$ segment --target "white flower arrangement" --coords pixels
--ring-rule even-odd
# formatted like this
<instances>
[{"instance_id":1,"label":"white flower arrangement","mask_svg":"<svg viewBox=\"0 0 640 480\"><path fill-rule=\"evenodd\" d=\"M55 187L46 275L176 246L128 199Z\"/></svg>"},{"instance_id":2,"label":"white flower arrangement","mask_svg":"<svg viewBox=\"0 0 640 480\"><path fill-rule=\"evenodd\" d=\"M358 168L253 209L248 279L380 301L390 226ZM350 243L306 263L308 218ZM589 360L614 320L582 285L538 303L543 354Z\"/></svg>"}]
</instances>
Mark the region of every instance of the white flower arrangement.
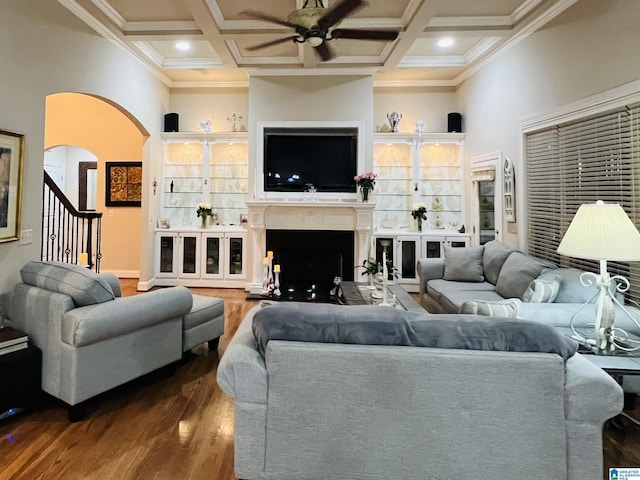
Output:
<instances>
[{"instance_id":1,"label":"white flower arrangement","mask_svg":"<svg viewBox=\"0 0 640 480\"><path fill-rule=\"evenodd\" d=\"M197 216L200 217L204 217L211 216L212 214L212 205L209 203L198 203L197 206Z\"/></svg>"},{"instance_id":2,"label":"white flower arrangement","mask_svg":"<svg viewBox=\"0 0 640 480\"><path fill-rule=\"evenodd\" d=\"M415 219L417 219L426 220L427 218L426 214L427 208L426 204L422 202L417 202L419 203L414 203L411 207L411 216Z\"/></svg>"}]
</instances>

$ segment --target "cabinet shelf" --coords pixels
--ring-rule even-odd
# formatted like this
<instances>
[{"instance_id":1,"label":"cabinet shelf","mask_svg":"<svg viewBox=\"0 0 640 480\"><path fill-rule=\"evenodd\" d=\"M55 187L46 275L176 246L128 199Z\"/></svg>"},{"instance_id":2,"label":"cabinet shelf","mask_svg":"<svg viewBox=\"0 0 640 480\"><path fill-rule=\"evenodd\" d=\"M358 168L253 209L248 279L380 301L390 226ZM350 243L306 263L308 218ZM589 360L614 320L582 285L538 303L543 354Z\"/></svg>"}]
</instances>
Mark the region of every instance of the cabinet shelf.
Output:
<instances>
[{"instance_id":1,"label":"cabinet shelf","mask_svg":"<svg viewBox=\"0 0 640 480\"><path fill-rule=\"evenodd\" d=\"M382 222L398 225L411 224L410 210L413 203L420 202L427 204L428 223L437 216L443 225L464 224L464 157L463 146L464 134L393 134L374 134L373 171L380 175L374 194L376 209L374 213L374 228ZM436 198L444 207L433 212L432 206Z\"/></svg>"}]
</instances>

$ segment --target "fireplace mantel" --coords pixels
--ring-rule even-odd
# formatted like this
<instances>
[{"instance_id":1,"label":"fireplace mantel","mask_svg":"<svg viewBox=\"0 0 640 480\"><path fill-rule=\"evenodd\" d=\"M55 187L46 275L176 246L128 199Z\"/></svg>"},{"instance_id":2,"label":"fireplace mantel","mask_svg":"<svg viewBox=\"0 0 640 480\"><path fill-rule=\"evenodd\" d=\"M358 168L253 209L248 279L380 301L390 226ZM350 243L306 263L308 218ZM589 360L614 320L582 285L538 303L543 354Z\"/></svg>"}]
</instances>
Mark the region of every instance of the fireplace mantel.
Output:
<instances>
[{"instance_id":1,"label":"fireplace mantel","mask_svg":"<svg viewBox=\"0 0 640 480\"><path fill-rule=\"evenodd\" d=\"M247 202L248 210L248 239L250 272L252 272L249 288L252 293L259 293L262 288L262 278L263 272L262 259L266 253L266 229L295 230L345 230L354 231L354 251L356 260L363 258L369 250L371 236L373 232L373 211L376 203L365 203L350 201L283 201L259 200Z\"/></svg>"}]
</instances>

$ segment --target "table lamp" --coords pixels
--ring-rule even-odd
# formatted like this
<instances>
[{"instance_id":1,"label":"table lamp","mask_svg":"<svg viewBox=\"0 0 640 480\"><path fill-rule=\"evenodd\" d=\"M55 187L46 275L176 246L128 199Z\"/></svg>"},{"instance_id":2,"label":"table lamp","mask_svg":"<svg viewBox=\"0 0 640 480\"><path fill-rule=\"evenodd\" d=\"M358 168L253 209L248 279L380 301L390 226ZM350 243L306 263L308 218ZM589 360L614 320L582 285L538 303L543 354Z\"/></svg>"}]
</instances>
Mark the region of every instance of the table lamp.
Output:
<instances>
[{"instance_id":1,"label":"table lamp","mask_svg":"<svg viewBox=\"0 0 640 480\"><path fill-rule=\"evenodd\" d=\"M615 297L616 292L626 293L630 285L628 280L620 275L610 276L607 270L607 261L640 261L640 233L619 204L606 204L600 200L593 204L585 204L581 205L569 226L557 250L560 254L572 257L600 261L600 273L585 272L580 276L581 283L585 286L596 284L598 291L579 311L596 298L596 317L593 331L586 334L578 332L573 321L577 313L572 316L570 324L576 339L598 353L612 353L617 349L628 351L640 349L640 342L630 339L628 333L614 325L616 304L640 329L640 324L623 306Z\"/></svg>"}]
</instances>

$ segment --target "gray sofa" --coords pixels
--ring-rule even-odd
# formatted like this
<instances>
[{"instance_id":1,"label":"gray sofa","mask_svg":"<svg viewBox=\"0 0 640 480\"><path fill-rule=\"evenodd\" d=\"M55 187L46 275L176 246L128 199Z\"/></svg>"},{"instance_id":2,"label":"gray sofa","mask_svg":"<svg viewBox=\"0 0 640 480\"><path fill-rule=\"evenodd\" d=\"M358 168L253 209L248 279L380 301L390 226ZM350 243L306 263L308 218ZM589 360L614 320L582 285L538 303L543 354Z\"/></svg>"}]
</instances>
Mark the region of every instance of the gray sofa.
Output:
<instances>
[{"instance_id":1,"label":"gray sofa","mask_svg":"<svg viewBox=\"0 0 640 480\"><path fill-rule=\"evenodd\" d=\"M584 328L595 320L595 302L584 307L585 303L593 299L597 291L596 284L586 287L580 283L580 275L584 272L571 268L559 268L553 264L508 247L495 239L480 247L453 248L445 247L445 258L423 258L418 260L419 290L420 303L430 313L490 313L501 316L509 316L538 321L558 328L569 334L569 322L573 315L576 327ZM616 325L635 335L640 335L640 328L616 305ZM640 321L640 310L630 305L625 305L627 312ZM484 311L471 310L469 301L473 301L473 308L484 308Z\"/></svg>"},{"instance_id":2,"label":"gray sofa","mask_svg":"<svg viewBox=\"0 0 640 480\"><path fill-rule=\"evenodd\" d=\"M360 480L447 478L508 478L514 480L546 479L599 480L602 476L602 422L622 410L622 390L611 377L577 353L564 361L558 354L401 346L324 343L272 339L266 344L255 339L253 320L262 307L256 305L243 320L218 365L218 384L235 402L235 475L246 480L262 479L287 480L356 478ZM285 328L296 332L296 325L320 306L309 304L297 318L290 318ZM389 307L339 307L340 309L377 308L371 316L399 314ZM421 325L435 318L424 313L422 318L413 319ZM339 334L340 321L330 331ZM343 310L345 316L356 310Z\"/></svg>"},{"instance_id":3,"label":"gray sofa","mask_svg":"<svg viewBox=\"0 0 640 480\"><path fill-rule=\"evenodd\" d=\"M42 389L69 405L69 420L76 421L82 417L84 401L131 380L181 359L184 351L199 342L210 341L214 343L223 332L224 322L224 306L221 299L193 296L186 287L173 287L122 298L119 281L114 274L97 274L85 268L65 263L32 261L26 264L21 270L22 283L17 283L11 291L0 295L0 307L13 327L26 331L30 341L42 350Z\"/></svg>"}]
</instances>

